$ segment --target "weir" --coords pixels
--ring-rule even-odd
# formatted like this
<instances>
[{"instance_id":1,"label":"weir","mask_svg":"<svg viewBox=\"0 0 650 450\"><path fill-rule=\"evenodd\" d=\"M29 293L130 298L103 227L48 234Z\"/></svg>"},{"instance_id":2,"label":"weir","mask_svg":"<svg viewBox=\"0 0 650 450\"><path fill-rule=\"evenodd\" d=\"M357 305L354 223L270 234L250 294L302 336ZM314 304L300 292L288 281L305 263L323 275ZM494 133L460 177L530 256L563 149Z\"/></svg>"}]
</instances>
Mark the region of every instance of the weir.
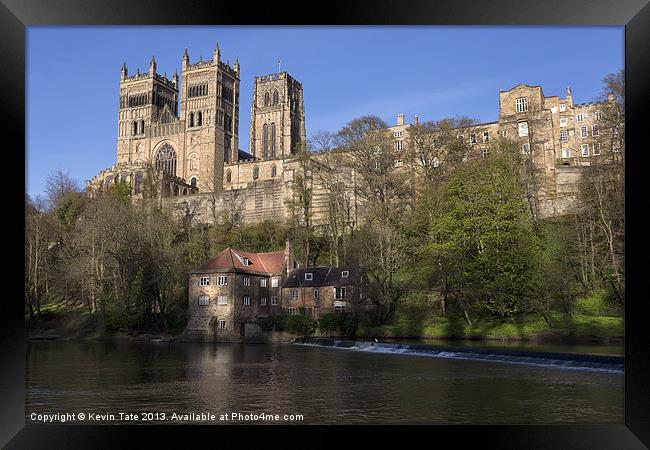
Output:
<instances>
[{"instance_id":1,"label":"weir","mask_svg":"<svg viewBox=\"0 0 650 450\"><path fill-rule=\"evenodd\" d=\"M576 370L586 370L606 372L624 372L624 357L619 356L550 352L542 352L506 349L484 348L473 348L435 345L384 343L377 342L329 339L308 339L302 342L295 342L296 345L327 347L372 353L394 354L479 361L532 365L552 368Z\"/></svg>"}]
</instances>

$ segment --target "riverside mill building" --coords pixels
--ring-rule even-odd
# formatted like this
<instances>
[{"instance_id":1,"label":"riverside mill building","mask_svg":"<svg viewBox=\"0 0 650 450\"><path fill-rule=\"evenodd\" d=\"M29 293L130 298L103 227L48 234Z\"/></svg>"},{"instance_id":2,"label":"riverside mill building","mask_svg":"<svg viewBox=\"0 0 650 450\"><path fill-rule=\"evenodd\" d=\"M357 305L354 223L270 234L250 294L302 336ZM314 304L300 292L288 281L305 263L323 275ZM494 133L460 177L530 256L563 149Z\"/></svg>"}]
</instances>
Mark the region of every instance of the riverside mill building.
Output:
<instances>
[{"instance_id":1,"label":"riverside mill building","mask_svg":"<svg viewBox=\"0 0 650 450\"><path fill-rule=\"evenodd\" d=\"M289 219L294 180L300 168L299 150L306 147L305 113L302 84L286 72L255 76L251 103L249 144L247 152L239 148L240 84L240 62L223 62L218 44L211 59L191 62L187 49L183 54L180 77L176 72L170 79L158 72L154 57L147 72L130 75L125 63L121 68L117 128L116 164L87 181L87 195L94 196L105 191L118 180L129 182L133 201L142 198L147 176L151 178L160 206L181 215L190 212L197 223L214 223L235 207L245 223ZM355 288L355 275L343 268L296 268L289 252L252 253L236 249L227 249L190 274L190 317L187 330L213 340L236 340L259 333L256 318L280 312L294 314L298 308L316 318L324 312L342 310ZM585 167L613 156L599 141L600 103L575 104L569 87L563 97L545 95L541 86L520 85L498 92L498 120L465 127L459 137L466 140L472 157L489 157L489 143L501 136L513 140L530 159L537 178L536 213L541 218L565 215L577 207L578 184ZM356 224L363 216L363 202L357 197L354 169L342 167L349 207L347 222ZM418 117L408 124L402 114L398 114L396 124L388 128L397 148L408 161L410 128L418 125ZM327 190L312 179L312 222L315 227L327 223ZM315 160L328 156L321 153L310 155Z\"/></svg>"}]
</instances>

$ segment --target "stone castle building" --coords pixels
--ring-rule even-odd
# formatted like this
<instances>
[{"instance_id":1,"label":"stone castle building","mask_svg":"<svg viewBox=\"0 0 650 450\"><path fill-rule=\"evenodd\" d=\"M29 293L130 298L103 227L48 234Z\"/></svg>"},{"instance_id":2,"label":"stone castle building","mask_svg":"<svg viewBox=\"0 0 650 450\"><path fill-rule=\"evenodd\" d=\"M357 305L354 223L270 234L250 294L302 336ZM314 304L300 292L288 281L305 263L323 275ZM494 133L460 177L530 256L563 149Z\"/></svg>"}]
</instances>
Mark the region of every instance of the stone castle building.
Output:
<instances>
[{"instance_id":1,"label":"stone castle building","mask_svg":"<svg viewBox=\"0 0 650 450\"><path fill-rule=\"evenodd\" d=\"M298 150L306 146L305 117L302 84L285 72L255 77L251 108L249 146L248 152L239 149L240 67L238 60L232 65L222 62L218 44L211 60L191 62L187 49L182 57L181 76L176 73L170 79L158 73L155 58L151 60L148 72L129 75L125 63L121 69L118 120L117 164L101 172L86 184L90 196L106 190L118 179L130 182L133 197L141 196L148 166L156 173L161 204L166 207L190 211L199 222L213 223L231 208L238 208L246 223L268 219L286 219L290 215L288 202L300 163L297 157ZM577 186L583 168L607 156L599 141L600 103L574 104L570 87L563 97L545 95L541 87L521 84L500 93L498 121L473 125L464 129L461 138L466 140L471 152L478 157L488 157L490 142L501 136L516 141L524 154L530 156L539 182L536 188L540 218L566 214L575 206ZM407 154L410 146L409 133L419 123L416 115L412 124L404 122L404 114L398 114L396 125L389 127L397 149ZM313 185L314 224L325 221L326 186ZM357 205L354 169L342 170L349 186L350 204ZM356 208L350 208L351 220L358 221ZM327 155L313 155L316 160Z\"/></svg>"}]
</instances>

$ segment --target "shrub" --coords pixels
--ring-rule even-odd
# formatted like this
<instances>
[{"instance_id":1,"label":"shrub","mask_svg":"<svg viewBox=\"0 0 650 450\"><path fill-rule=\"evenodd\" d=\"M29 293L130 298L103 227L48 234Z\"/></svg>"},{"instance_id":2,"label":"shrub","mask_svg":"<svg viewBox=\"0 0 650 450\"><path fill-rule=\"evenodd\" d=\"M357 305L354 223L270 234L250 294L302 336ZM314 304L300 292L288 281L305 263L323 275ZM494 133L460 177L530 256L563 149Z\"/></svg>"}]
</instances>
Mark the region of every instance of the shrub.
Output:
<instances>
[{"instance_id":1,"label":"shrub","mask_svg":"<svg viewBox=\"0 0 650 450\"><path fill-rule=\"evenodd\" d=\"M306 316L302 315L292 315L287 317L286 322L286 330L287 332L305 337L310 335L314 333L316 327L316 323L310 318Z\"/></svg>"}]
</instances>

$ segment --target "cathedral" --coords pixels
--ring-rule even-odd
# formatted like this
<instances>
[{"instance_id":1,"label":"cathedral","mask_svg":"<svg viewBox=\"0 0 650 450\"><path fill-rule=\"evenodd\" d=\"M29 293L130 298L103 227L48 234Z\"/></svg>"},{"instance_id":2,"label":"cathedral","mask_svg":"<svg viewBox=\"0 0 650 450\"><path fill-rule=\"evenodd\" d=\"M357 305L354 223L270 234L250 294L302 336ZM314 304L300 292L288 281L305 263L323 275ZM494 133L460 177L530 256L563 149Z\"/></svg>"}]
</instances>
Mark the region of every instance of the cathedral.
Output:
<instances>
[{"instance_id":1,"label":"cathedral","mask_svg":"<svg viewBox=\"0 0 650 450\"><path fill-rule=\"evenodd\" d=\"M233 65L223 61L217 44L211 60L191 62L187 49L182 56L181 74L175 73L171 79L158 73L155 57L150 62L148 72L129 75L126 64L122 65L120 77L117 152L117 163L87 182L88 195L94 196L119 180L128 181L134 200L142 196L145 178L154 178L161 206L188 211L200 222L213 223L233 208L237 208L246 223L269 219L283 220L289 217L288 201L299 165L297 152L306 146L305 114L302 84L286 72L281 72L255 77L251 105L249 151L239 150L240 80L240 63L236 59ZM538 187L540 217L547 217L565 214L575 207L577 187L583 168L604 158L606 150L599 143L599 103L575 104L569 87L564 97L544 95L541 86L520 85L499 92L498 121L473 125L462 136L477 157L488 157L490 140L504 136L517 142L523 154L530 155L534 168L541 181ZM419 125L417 115L410 124L399 114L395 125L388 127L397 149L409 152L409 128ZM314 224L325 220L326 187L313 185ZM354 189L354 172L346 173L349 178L351 204L357 205ZM357 210L351 207L349 221L357 221Z\"/></svg>"}]
</instances>

